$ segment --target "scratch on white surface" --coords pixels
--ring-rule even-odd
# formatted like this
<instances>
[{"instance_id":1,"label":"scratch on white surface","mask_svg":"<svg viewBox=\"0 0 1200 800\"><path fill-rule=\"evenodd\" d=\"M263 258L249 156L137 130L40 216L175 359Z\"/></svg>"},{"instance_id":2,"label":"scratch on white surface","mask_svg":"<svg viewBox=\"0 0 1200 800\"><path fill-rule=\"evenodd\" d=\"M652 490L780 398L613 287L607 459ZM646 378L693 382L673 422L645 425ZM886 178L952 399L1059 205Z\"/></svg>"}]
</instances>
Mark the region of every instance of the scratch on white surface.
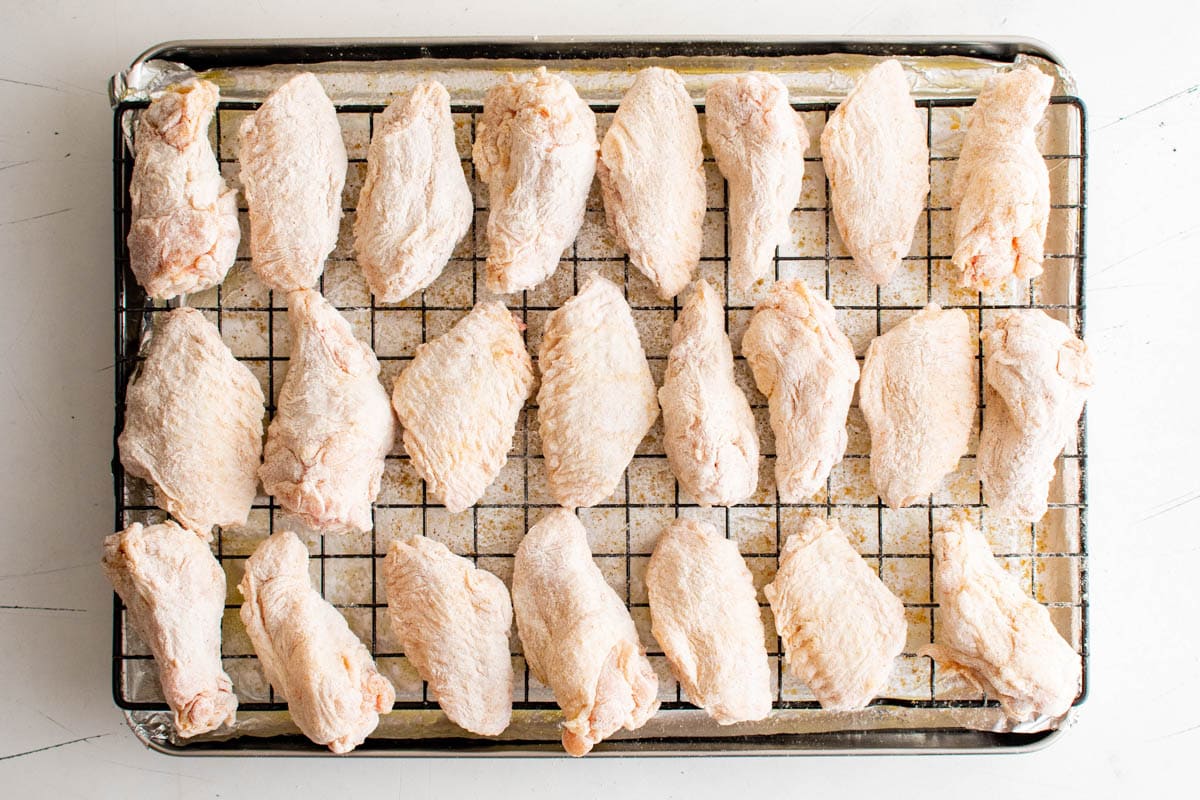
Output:
<instances>
[{"instance_id":1,"label":"scratch on white surface","mask_svg":"<svg viewBox=\"0 0 1200 800\"><path fill-rule=\"evenodd\" d=\"M0 605L0 610L42 611L47 612L63 612L86 613L86 609L63 607L51 607L23 605Z\"/></svg>"},{"instance_id":2,"label":"scratch on white surface","mask_svg":"<svg viewBox=\"0 0 1200 800\"><path fill-rule=\"evenodd\" d=\"M0 83L6 83L14 85L23 86L48 90L66 94L70 94L71 92L63 88L41 83L26 81L4 77L0 77ZM98 90L87 88L64 82L68 86L77 91L92 94L102 95L105 93Z\"/></svg>"},{"instance_id":3,"label":"scratch on white surface","mask_svg":"<svg viewBox=\"0 0 1200 800\"><path fill-rule=\"evenodd\" d=\"M1172 235L1156 241L1137 251L1105 266L1096 271L1094 275L1099 275L1136 257L1142 255L1163 245L1188 235L1200 229L1200 223L1191 227L1178 232Z\"/></svg>"},{"instance_id":4,"label":"scratch on white surface","mask_svg":"<svg viewBox=\"0 0 1200 800\"><path fill-rule=\"evenodd\" d=\"M5 221L3 225L9 225L33 221L57 215L74 210L69 207L28 217Z\"/></svg>"},{"instance_id":5,"label":"scratch on white surface","mask_svg":"<svg viewBox=\"0 0 1200 800\"><path fill-rule=\"evenodd\" d=\"M74 739L43 747L16 753L4 755L0 755L0 761L9 760L18 758L62 747L73 744L105 737L113 734L105 733Z\"/></svg>"},{"instance_id":6,"label":"scratch on white surface","mask_svg":"<svg viewBox=\"0 0 1200 800\"><path fill-rule=\"evenodd\" d=\"M50 569L21 572L0 575L0 580L6 580L33 577L86 568L92 568L96 566L97 561L90 561L82 564Z\"/></svg>"},{"instance_id":7,"label":"scratch on white surface","mask_svg":"<svg viewBox=\"0 0 1200 800\"><path fill-rule=\"evenodd\" d=\"M21 161L7 162L0 164L0 171L4 171L13 168L33 163L33 160L25 160Z\"/></svg>"},{"instance_id":8,"label":"scratch on white surface","mask_svg":"<svg viewBox=\"0 0 1200 800\"><path fill-rule=\"evenodd\" d=\"M1175 497L1156 507L1149 513L1139 519L1139 522L1144 522L1170 512L1194 502L1200 498L1200 490L1196 490L1191 492Z\"/></svg>"},{"instance_id":9,"label":"scratch on white surface","mask_svg":"<svg viewBox=\"0 0 1200 800\"><path fill-rule=\"evenodd\" d=\"M1196 92L1200 89L1200 84L1195 84L1185 89L1161 99L1144 107L1125 115L1119 117L1115 120L1099 127L1095 129L1095 133L1101 131L1148 111Z\"/></svg>"}]
</instances>

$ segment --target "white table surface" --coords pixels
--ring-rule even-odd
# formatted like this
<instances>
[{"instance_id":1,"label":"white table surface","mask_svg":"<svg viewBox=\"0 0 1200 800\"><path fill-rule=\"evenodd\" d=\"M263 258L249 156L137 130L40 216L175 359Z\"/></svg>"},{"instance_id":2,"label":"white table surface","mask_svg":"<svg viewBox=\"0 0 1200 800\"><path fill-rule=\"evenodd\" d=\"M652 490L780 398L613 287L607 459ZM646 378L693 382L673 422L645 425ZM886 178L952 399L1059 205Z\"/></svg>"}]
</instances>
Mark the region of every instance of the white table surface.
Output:
<instances>
[{"instance_id":1,"label":"white table surface","mask_svg":"<svg viewBox=\"0 0 1200 800\"><path fill-rule=\"evenodd\" d=\"M848 796L1037 796L1076 789L1093 797L1183 791L1200 738L1194 692L1200 668L1197 586L1200 427L1196 416L1199 316L1200 57L1194 46L1199 16L1193 3L993 2L950 16L934 2L840 0L825 4L732 0L644 3L628 0L485 3L479 1L346 3L207 0L164 11L165 3L3 1L0 5L0 252L5 288L0 294L0 703L0 797L301 797L604 796L608 797L815 796L832 790ZM105 92L107 78L150 44L180 38L581 34L631 34L985 35L1034 36L1049 44L1074 72L1091 116L1088 286L1089 342L1099 361L1099 383L1089 407L1092 690L1076 726L1051 748L1027 756L680 759L383 760L172 758L150 753L134 740L110 699L111 594L97 564L101 537L111 532L112 379L111 114Z\"/></svg>"}]
</instances>

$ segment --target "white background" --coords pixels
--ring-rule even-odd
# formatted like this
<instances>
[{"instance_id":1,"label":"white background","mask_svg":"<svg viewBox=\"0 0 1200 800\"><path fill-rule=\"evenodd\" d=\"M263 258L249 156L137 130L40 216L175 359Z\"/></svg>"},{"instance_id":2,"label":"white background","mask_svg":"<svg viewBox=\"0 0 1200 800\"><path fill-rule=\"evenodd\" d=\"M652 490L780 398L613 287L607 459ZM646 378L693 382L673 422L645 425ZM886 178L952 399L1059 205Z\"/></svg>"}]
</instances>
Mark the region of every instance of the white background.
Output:
<instances>
[{"instance_id":1,"label":"white background","mask_svg":"<svg viewBox=\"0 0 1200 800\"><path fill-rule=\"evenodd\" d=\"M0 454L0 796L288 797L586 797L821 796L1044 796L1051 792L1107 796L1191 793L1200 731L1197 711L1200 472L1200 427L1196 415L1200 336L1200 202L1200 60L1195 3L992 1L952 13L936 2L698 0L655 4L622 0L376 2L206 0L173 7L115 2L42 3L3 1L0 14ZM109 76L151 44L180 38L579 34L630 35L1021 35L1045 40L1074 72L1091 115L1087 328L1099 365L1099 383L1089 406L1092 690L1076 727L1048 750L1025 756L723 759L470 760L194 759L153 755L135 741L110 701L110 592L97 565L101 537L111 532L112 381L111 114L104 89Z\"/></svg>"}]
</instances>

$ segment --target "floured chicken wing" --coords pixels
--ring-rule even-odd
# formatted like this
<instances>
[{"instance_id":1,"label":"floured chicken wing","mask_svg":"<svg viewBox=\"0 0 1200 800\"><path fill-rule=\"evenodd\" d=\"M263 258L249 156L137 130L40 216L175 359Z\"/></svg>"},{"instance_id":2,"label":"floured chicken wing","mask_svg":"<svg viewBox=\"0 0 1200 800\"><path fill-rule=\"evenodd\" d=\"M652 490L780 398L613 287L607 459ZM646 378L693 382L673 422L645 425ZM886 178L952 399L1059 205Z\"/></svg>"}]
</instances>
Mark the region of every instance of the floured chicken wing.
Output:
<instances>
[{"instance_id":1,"label":"floured chicken wing","mask_svg":"<svg viewBox=\"0 0 1200 800\"><path fill-rule=\"evenodd\" d=\"M159 669L159 679L165 700L174 714L174 727L179 736L190 737L216 729L236 719L237 699L221 662L221 627L226 591L225 575L208 546L192 533L171 522L145 527L138 523L105 538L102 565L107 577L126 606L131 621L152 652Z\"/></svg>"},{"instance_id":2,"label":"floured chicken wing","mask_svg":"<svg viewBox=\"0 0 1200 800\"><path fill-rule=\"evenodd\" d=\"M432 283L443 270L456 245L470 227L475 207L456 147L449 95L443 85L431 79L392 101L378 119L368 152L366 177L358 200L354 229L356 258L377 301L397 303Z\"/></svg>"},{"instance_id":3,"label":"floured chicken wing","mask_svg":"<svg viewBox=\"0 0 1200 800\"><path fill-rule=\"evenodd\" d=\"M219 285L234 262L240 237L237 215L236 191L227 187L208 139L208 130L219 99L219 89L212 82L192 79L161 92L139 116L134 137L134 168L129 188L133 216L128 237L131 270L150 298L167 299Z\"/></svg>"},{"instance_id":4,"label":"floured chicken wing","mask_svg":"<svg viewBox=\"0 0 1200 800\"><path fill-rule=\"evenodd\" d=\"M907 639L907 626L903 605L852 547L836 521L811 516L785 541L776 578L763 589L774 615L776 629L783 642L786 662L794 675L811 689L823 708L837 712L864 708L885 684Z\"/></svg>"},{"instance_id":5,"label":"floured chicken wing","mask_svg":"<svg viewBox=\"0 0 1200 800\"><path fill-rule=\"evenodd\" d=\"M282 530L261 543L247 561L239 588L244 598L239 614L268 681L287 701L290 714L302 733L314 742L340 754L352 751L378 726L379 716L391 710L395 697L393 685L379 672L367 649L352 632L343 616L310 585L307 549L294 533Z\"/></svg>"},{"instance_id":6,"label":"floured chicken wing","mask_svg":"<svg viewBox=\"0 0 1200 800\"><path fill-rule=\"evenodd\" d=\"M479 178L489 186L490 210L488 222L487 288L494 293L510 293L536 287L556 270L564 251L571 246L583 222L586 202L596 167L597 142L594 114L568 81L539 67L529 79L520 82L512 74L486 94L473 148L473 159Z\"/></svg>"},{"instance_id":7,"label":"floured chicken wing","mask_svg":"<svg viewBox=\"0 0 1200 800\"><path fill-rule=\"evenodd\" d=\"M539 354L541 384L538 394L538 416L548 484L555 499L566 508L594 505L612 494L638 445L656 420L659 411L655 386L629 307L620 290L609 281L594 273L577 295L547 317Z\"/></svg>"},{"instance_id":8,"label":"floured chicken wing","mask_svg":"<svg viewBox=\"0 0 1200 800\"><path fill-rule=\"evenodd\" d=\"M264 490L278 500L284 512L294 515L313 530L325 533L371 530L371 504L379 492L385 457L394 444L394 417L387 393L379 381L380 366L370 347L356 339L348 321L315 290L297 290L288 295L288 314L291 332L290 360L274 417L268 429L261 475Z\"/></svg>"},{"instance_id":9,"label":"floured chicken wing","mask_svg":"<svg viewBox=\"0 0 1200 800\"><path fill-rule=\"evenodd\" d=\"M950 199L956 209L953 263L962 273L962 285L981 291L1000 289L1010 278L1029 279L1041 274L1050 204L1049 173L1036 142L1035 129L1047 106L1054 81L1031 65L990 78L968 114L966 134L950 190Z\"/></svg>"},{"instance_id":10,"label":"floured chicken wing","mask_svg":"<svg viewBox=\"0 0 1200 800\"><path fill-rule=\"evenodd\" d=\"M888 60L871 69L830 116L821 136L822 161L829 181L831 205L839 232L854 262L868 280L883 285L890 279L911 247L914 231L929 191L929 157L926 126L921 112L914 106L906 74L898 61Z\"/></svg>"},{"instance_id":11,"label":"floured chicken wing","mask_svg":"<svg viewBox=\"0 0 1200 800\"><path fill-rule=\"evenodd\" d=\"M708 91L706 97L706 128L709 143L721 172L728 182L728 232L731 282L737 289L747 289L757 280L770 275L775 248L790 237L789 218L801 195L805 165L804 153L809 144L809 137L800 117L791 107L786 88L778 78L768 73L752 72L718 81Z\"/></svg>"},{"instance_id":12,"label":"floured chicken wing","mask_svg":"<svg viewBox=\"0 0 1200 800\"><path fill-rule=\"evenodd\" d=\"M1058 717L1066 713L1081 690L1082 659L1055 629L1047 610L1024 593L1015 579L998 564L985 537L968 519L958 517L934 532L933 551L935 562L936 643L922 647L918 654L931 656L942 670L965 677L973 686L998 700L1011 720L1018 722L1043 717Z\"/></svg>"},{"instance_id":13,"label":"floured chicken wing","mask_svg":"<svg viewBox=\"0 0 1200 800\"><path fill-rule=\"evenodd\" d=\"M252 265L261 280L272 289L287 291L314 286L323 270L325 259L336 245L342 213L342 194L348 161L335 108L314 75L301 72L273 92L254 114L241 125L239 144L240 176L249 211Z\"/></svg>"},{"instance_id":14,"label":"floured chicken wing","mask_svg":"<svg viewBox=\"0 0 1200 800\"><path fill-rule=\"evenodd\" d=\"M853 347L837 324L835 310L827 300L810 292L801 280L776 282L766 299L757 306L741 345L760 391L768 398L776 449L776 479L780 501L788 503L801 502L823 487L833 466L843 458L847 443L846 421L859 371Z\"/></svg>"},{"instance_id":15,"label":"floured chicken wing","mask_svg":"<svg viewBox=\"0 0 1200 800\"><path fill-rule=\"evenodd\" d=\"M653 632L689 699L723 725L762 719L770 713L772 702L769 665L757 595L750 572L732 540L722 538L710 524L688 519L675 519L661 535L646 568L645 581L649 597Z\"/></svg>"},{"instance_id":16,"label":"floured chicken wing","mask_svg":"<svg viewBox=\"0 0 1200 800\"><path fill-rule=\"evenodd\" d=\"M262 444L262 422L265 410L262 386L246 366L238 362L222 340L219 330L196 309L181 308L155 315L153 331L144 352L145 359L126 390L125 426L118 440L119 459L128 474L154 484L156 504L199 535L209 539L212 526L245 525L257 490Z\"/></svg>"},{"instance_id":17,"label":"floured chicken wing","mask_svg":"<svg viewBox=\"0 0 1200 800\"><path fill-rule=\"evenodd\" d=\"M757 486L759 450L754 416L742 390L736 384L731 346L725 331L725 315L718 295L706 281L699 280L671 330L672 344L663 385L658 393L664 421L664 447L671 468L685 492L703 506L736 504L753 494Z\"/></svg>"},{"instance_id":18,"label":"floured chicken wing","mask_svg":"<svg viewBox=\"0 0 1200 800\"><path fill-rule=\"evenodd\" d=\"M583 756L598 743L622 727L632 731L642 726L657 711L657 677L646 657L629 611L606 581L591 556L585 529L573 513L562 509L551 510L529 530L517 550L513 567L512 600L525 657L533 677L551 689L564 715L562 742L570 756Z\"/></svg>"},{"instance_id":19,"label":"floured chicken wing","mask_svg":"<svg viewBox=\"0 0 1200 800\"><path fill-rule=\"evenodd\" d=\"M402 426L405 449L433 497L454 513L470 508L482 496L506 462L521 409L532 390L534 379L532 364L521 334L522 326L501 302L481 302L446 334L418 347L415 358L395 381L392 402Z\"/></svg>"},{"instance_id":20,"label":"floured chicken wing","mask_svg":"<svg viewBox=\"0 0 1200 800\"><path fill-rule=\"evenodd\" d=\"M935 491L967 451L976 411L975 354L966 314L960 309L944 310L932 303L871 342L863 366L858 400L871 436L870 470L876 490L887 505L894 509L917 503Z\"/></svg>"},{"instance_id":21,"label":"floured chicken wing","mask_svg":"<svg viewBox=\"0 0 1200 800\"><path fill-rule=\"evenodd\" d=\"M685 287L697 268L701 252L706 198L701 136L697 112L680 76L672 70L653 67L641 70L626 93L601 144L597 169L608 223L619 243L628 250L630 262L648 277L663 300L672 298Z\"/></svg>"},{"instance_id":22,"label":"floured chicken wing","mask_svg":"<svg viewBox=\"0 0 1200 800\"><path fill-rule=\"evenodd\" d=\"M383 564L383 576L387 590L389 617L406 654L449 719L469 731L482 735L498 735L508 726L511 717L513 670L509 652L509 632L514 618L508 590L500 578L456 555L440 543L423 536L412 536L394 541Z\"/></svg>"},{"instance_id":23,"label":"floured chicken wing","mask_svg":"<svg viewBox=\"0 0 1200 800\"><path fill-rule=\"evenodd\" d=\"M1036 523L1046 512L1048 487L1054 475L1056 457L1076 431L1076 425L1092 381L1093 364L1085 343L1075 337L1068 327L1039 310L1019 310L1000 318L992 328L983 332L985 392L985 409L978 456L978 469L989 508L1003 516Z\"/></svg>"}]
</instances>

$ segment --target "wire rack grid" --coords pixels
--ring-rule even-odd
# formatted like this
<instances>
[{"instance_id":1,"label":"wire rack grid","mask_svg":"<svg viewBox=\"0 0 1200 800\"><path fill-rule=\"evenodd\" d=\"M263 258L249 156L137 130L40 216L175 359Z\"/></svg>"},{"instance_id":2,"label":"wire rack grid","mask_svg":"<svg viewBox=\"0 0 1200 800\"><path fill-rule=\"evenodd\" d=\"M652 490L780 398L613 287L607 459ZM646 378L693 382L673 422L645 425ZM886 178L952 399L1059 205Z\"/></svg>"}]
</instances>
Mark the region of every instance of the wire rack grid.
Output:
<instances>
[{"instance_id":1,"label":"wire rack grid","mask_svg":"<svg viewBox=\"0 0 1200 800\"><path fill-rule=\"evenodd\" d=\"M736 293L728 281L725 184L705 148L709 203L700 271L722 294L739 378L758 420L763 453L759 490L748 502L729 509L702 509L682 494L665 461L660 420L641 445L615 494L593 508L580 510L598 564L633 616L660 680L661 715L691 708L652 636L642 574L658 533L671 517L697 515L737 541L759 588L773 578L782 542L804 514L835 516L868 563L905 603L910 641L875 705L936 709L983 707L990 702L944 677L915 651L935 636L937 609L933 594L932 532L941 519L964 510L982 526L1004 564L1050 612L1059 630L1087 657L1085 421L1059 461L1048 515L1037 524L1015 524L989 516L974 470L974 446L942 488L918 506L893 511L879 502L868 475L869 437L856 401L850 412L848 452L818 495L800 504L779 503L774 491L773 444L764 397L757 392L738 346L752 310L771 282ZM950 262L951 208L946 196L970 99L918 100L929 141L931 193L903 268L886 287L875 287L857 275L836 231L818 146L819 132L837 103L795 103L811 135L803 195L792 215L792 238L775 256L775 279L799 277L832 302L860 360L870 340L930 301L965 310L977 334L1007 308L1041 308L1083 333L1085 110L1076 97L1054 97L1041 142L1052 177L1052 207L1044 275L988 298L959 288ZM508 464L477 506L456 516L431 501L398 442L387 459L383 489L373 510L374 528L368 535L307 536L315 585L345 616L397 689L396 711L437 708L390 631L378 564L394 535L420 530L508 581L519 537L553 502L545 487L533 396L521 414ZM319 287L377 352L387 389L419 344L444 332L483 298L487 194L475 177L469 154L480 107L458 104L453 109L462 160L476 199L475 221L443 274L429 289L400 304L375 303L353 261L351 227L373 124L381 105L344 105L337 108L350 158L341 234ZM617 248L606 228L599 195L593 186L583 229L554 276L539 288L503 298L526 323L525 337L535 361L544 318L577 290L582 276L598 270L624 288L655 376L660 383L680 299L663 303ZM261 379L271 415L288 363L286 299L259 283L250 268L244 199L239 260L221 287L185 299L215 322L233 351ZM264 678L237 615L240 599L236 588L253 545L286 523L271 497L259 496L245 528L218 530L212 545L229 583L221 653L244 712L286 710ZM133 160L121 142L121 117L142 107L131 103L118 112L115 140L117 431L122 427L125 387L138 362L139 342L167 304L147 300L128 269L129 181ZM165 711L153 661L115 599L113 689L117 704L125 710ZM806 687L787 674L768 606L761 603L777 708L823 713ZM115 526L162 520L150 487L125 474L114 454ZM237 185L237 125L258 103L223 101L210 135L224 175ZM529 674L514 630L515 712L554 710L553 696ZM611 104L594 104L602 135L615 109ZM983 414L982 350L977 355L979 415Z\"/></svg>"}]
</instances>

